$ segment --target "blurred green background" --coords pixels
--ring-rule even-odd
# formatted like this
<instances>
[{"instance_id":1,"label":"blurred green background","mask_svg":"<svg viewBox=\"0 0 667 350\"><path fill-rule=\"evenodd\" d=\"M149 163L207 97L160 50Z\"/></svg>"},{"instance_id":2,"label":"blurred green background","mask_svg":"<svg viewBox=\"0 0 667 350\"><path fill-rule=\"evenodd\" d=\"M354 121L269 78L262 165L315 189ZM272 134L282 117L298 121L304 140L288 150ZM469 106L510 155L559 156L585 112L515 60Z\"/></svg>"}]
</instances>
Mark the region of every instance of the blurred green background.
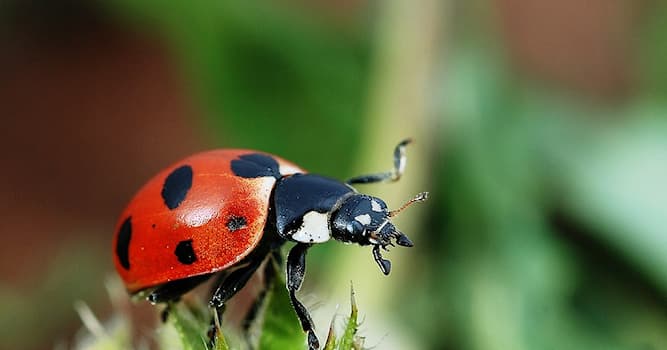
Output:
<instances>
[{"instance_id":1,"label":"blurred green background","mask_svg":"<svg viewBox=\"0 0 667 350\"><path fill-rule=\"evenodd\" d=\"M104 282L113 272L110 243L116 217L135 190L156 171L185 155L212 147L254 148L280 155L311 171L341 178L390 169L392 146L409 135L417 141L408 151L408 169L400 183L358 188L384 198L393 209L419 191L430 190L432 199L403 213L396 224L416 242L413 249L396 249L386 255L395 263L391 277L381 276L368 249L332 243L313 248L302 296L313 312L321 339L333 314L345 314L350 280L354 283L362 319L361 336L378 349L667 349L667 39L667 3L659 1L562 0L446 1L278 0L266 2L240 1L26 1L14 0L0 3L0 163L0 233L0 349L71 348L81 325L72 304L83 299L104 320L111 313ZM137 339L152 339L154 309L138 304Z\"/></svg>"}]
</instances>

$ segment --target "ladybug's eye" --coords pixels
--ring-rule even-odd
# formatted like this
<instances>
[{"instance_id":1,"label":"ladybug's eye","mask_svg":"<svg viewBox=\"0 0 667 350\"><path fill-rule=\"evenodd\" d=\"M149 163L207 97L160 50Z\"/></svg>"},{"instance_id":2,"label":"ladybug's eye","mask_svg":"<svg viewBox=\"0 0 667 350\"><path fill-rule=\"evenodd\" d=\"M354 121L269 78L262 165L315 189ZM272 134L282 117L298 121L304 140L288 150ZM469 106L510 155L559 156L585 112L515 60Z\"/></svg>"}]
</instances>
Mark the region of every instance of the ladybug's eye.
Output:
<instances>
[{"instance_id":1,"label":"ladybug's eye","mask_svg":"<svg viewBox=\"0 0 667 350\"><path fill-rule=\"evenodd\" d=\"M359 222L355 220L352 220L347 226L347 231L352 235L360 235L362 234L364 230L364 226Z\"/></svg>"}]
</instances>

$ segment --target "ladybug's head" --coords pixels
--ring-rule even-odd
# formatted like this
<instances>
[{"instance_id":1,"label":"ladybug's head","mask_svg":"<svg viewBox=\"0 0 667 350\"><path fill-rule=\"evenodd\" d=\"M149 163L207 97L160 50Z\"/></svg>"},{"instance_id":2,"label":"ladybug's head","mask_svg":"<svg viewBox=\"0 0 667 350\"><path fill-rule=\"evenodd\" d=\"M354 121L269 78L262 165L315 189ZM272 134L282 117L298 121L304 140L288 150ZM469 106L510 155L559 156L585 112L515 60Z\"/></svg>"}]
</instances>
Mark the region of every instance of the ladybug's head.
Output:
<instances>
[{"instance_id":1,"label":"ladybug's head","mask_svg":"<svg viewBox=\"0 0 667 350\"><path fill-rule=\"evenodd\" d=\"M413 243L405 234L401 232L391 223L390 219L404 209L413 203L427 199L428 193L424 192L419 194L396 210L390 211L384 201L376 197L360 194L355 194L346 198L340 205L337 210L332 213L331 220L332 235L335 239L345 242L356 243L360 245L373 245L373 256L381 270L385 275L389 274L391 267L390 261L382 257L380 249L388 250L388 247L398 245L412 248Z\"/></svg>"}]
</instances>

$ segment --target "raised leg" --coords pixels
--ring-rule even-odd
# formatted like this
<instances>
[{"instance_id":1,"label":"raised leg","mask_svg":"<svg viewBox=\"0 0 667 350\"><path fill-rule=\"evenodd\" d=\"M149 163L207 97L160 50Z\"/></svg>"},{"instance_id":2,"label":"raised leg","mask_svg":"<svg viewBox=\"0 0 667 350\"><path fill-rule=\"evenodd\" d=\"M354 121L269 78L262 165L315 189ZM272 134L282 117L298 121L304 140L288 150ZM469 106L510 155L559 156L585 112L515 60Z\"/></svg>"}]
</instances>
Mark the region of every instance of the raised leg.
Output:
<instances>
[{"instance_id":1,"label":"raised leg","mask_svg":"<svg viewBox=\"0 0 667 350\"><path fill-rule=\"evenodd\" d=\"M363 184L387 181L395 181L399 180L403 173L405 168L406 162L405 147L413 141L410 139L405 139L396 146L394 150L394 166L392 170L387 172L358 176L347 180L346 184Z\"/></svg>"},{"instance_id":2,"label":"raised leg","mask_svg":"<svg viewBox=\"0 0 667 350\"><path fill-rule=\"evenodd\" d=\"M287 287L292 305L301 323L302 329L307 333L309 350L315 350L319 349L319 341L314 331L314 324L305 306L297 299L295 294L301 287L305 275L306 265L306 253L311 244L298 243L289 251L287 262Z\"/></svg>"}]
</instances>

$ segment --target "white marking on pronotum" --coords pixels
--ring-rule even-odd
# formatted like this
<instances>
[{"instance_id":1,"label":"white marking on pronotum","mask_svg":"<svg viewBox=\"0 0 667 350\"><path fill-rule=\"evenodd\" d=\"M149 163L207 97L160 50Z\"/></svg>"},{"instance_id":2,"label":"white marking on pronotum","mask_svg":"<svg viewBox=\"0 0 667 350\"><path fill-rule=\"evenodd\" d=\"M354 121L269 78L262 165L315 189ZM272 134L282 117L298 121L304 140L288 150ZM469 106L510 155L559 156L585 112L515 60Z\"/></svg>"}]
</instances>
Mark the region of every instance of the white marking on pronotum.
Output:
<instances>
[{"instance_id":1,"label":"white marking on pronotum","mask_svg":"<svg viewBox=\"0 0 667 350\"><path fill-rule=\"evenodd\" d=\"M378 212L382 212L382 208L380 204L377 201L373 200L371 202L371 207L373 211Z\"/></svg>"},{"instance_id":2,"label":"white marking on pronotum","mask_svg":"<svg viewBox=\"0 0 667 350\"><path fill-rule=\"evenodd\" d=\"M327 241L331 238L328 223L328 218L327 213L321 213L314 211L310 211L304 215L301 227L294 232L291 237L296 241L306 243L322 243Z\"/></svg>"},{"instance_id":3,"label":"white marking on pronotum","mask_svg":"<svg viewBox=\"0 0 667 350\"><path fill-rule=\"evenodd\" d=\"M368 214L363 214L358 216L357 217L356 215L355 220L364 225L369 225L371 222L371 216Z\"/></svg>"},{"instance_id":4,"label":"white marking on pronotum","mask_svg":"<svg viewBox=\"0 0 667 350\"><path fill-rule=\"evenodd\" d=\"M290 165L283 164L279 166L279 170L280 174L284 176L302 172L300 169L294 166Z\"/></svg>"}]
</instances>

